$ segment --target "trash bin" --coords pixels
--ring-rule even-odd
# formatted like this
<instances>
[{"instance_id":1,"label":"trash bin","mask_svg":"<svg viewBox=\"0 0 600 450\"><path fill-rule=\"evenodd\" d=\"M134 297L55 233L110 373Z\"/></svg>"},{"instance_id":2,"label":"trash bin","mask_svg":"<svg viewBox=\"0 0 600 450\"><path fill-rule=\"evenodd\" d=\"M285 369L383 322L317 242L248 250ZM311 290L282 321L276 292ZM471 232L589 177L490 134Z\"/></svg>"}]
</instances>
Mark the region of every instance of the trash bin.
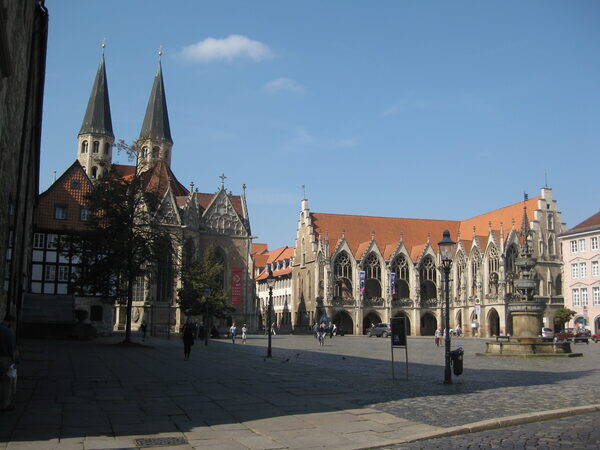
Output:
<instances>
[{"instance_id":1,"label":"trash bin","mask_svg":"<svg viewBox=\"0 0 600 450\"><path fill-rule=\"evenodd\" d=\"M458 376L462 374L463 370L463 358L464 352L461 346L460 347L450 352L450 356L453 369L453 373Z\"/></svg>"}]
</instances>

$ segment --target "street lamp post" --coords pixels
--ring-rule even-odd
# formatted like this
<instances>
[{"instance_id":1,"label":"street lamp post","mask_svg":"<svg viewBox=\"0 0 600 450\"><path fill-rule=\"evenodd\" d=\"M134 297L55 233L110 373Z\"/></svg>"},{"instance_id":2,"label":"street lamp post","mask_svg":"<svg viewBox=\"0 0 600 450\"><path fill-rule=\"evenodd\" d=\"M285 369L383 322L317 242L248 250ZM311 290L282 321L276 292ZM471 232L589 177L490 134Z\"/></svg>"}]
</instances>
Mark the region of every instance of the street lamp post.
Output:
<instances>
[{"instance_id":1,"label":"street lamp post","mask_svg":"<svg viewBox=\"0 0 600 450\"><path fill-rule=\"evenodd\" d=\"M272 271L269 271L269 274L266 280L269 290L269 298L267 315L268 327L267 325L268 337L268 342L267 357L272 357L272 321L273 299L273 289L275 281L275 277L273 275Z\"/></svg>"},{"instance_id":2,"label":"street lamp post","mask_svg":"<svg viewBox=\"0 0 600 450\"><path fill-rule=\"evenodd\" d=\"M450 292L449 291L449 278L452 265L452 259L454 247L456 243L450 239L450 232L446 229L443 233L443 239L438 243L441 262L441 267L444 273L445 299L445 353L445 361L444 384L452 384L450 361L450 349L451 341L450 332L449 309Z\"/></svg>"},{"instance_id":3,"label":"street lamp post","mask_svg":"<svg viewBox=\"0 0 600 450\"><path fill-rule=\"evenodd\" d=\"M212 294L212 290L210 287L206 287L203 289L203 293L205 298L205 303L204 324L204 342L206 347L208 344L208 332L209 334L208 326L209 322L208 321L208 313L209 309L208 300L211 294Z\"/></svg>"}]
</instances>

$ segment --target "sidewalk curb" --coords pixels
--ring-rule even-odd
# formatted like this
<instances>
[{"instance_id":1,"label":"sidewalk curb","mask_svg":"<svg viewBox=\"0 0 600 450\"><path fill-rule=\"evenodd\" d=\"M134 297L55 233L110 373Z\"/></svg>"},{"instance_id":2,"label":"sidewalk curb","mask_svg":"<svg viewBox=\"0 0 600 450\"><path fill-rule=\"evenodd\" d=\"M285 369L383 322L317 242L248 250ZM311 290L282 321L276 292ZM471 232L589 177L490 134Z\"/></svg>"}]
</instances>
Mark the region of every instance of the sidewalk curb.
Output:
<instances>
[{"instance_id":1,"label":"sidewalk curb","mask_svg":"<svg viewBox=\"0 0 600 450\"><path fill-rule=\"evenodd\" d=\"M396 440L379 446L375 448L381 448L389 446L440 438L456 436L514 426L579 415L600 411L600 404L593 404L584 406L564 408L560 409L543 411L534 413L527 413L499 418L485 420L443 429L442 431L416 434L400 441ZM373 448L375 447L362 447L361 449Z\"/></svg>"}]
</instances>

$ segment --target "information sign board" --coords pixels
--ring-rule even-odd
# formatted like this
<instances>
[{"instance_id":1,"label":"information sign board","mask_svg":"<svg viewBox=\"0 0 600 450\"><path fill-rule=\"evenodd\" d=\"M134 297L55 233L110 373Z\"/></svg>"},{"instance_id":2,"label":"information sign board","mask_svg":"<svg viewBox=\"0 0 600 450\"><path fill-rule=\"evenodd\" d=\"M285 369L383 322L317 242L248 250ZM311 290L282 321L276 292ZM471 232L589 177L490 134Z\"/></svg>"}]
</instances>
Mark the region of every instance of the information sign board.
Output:
<instances>
[{"instance_id":1,"label":"information sign board","mask_svg":"<svg viewBox=\"0 0 600 450\"><path fill-rule=\"evenodd\" d=\"M406 317L393 317L391 320L391 328L392 332L391 339L391 343L392 347L406 347L407 343Z\"/></svg>"}]
</instances>

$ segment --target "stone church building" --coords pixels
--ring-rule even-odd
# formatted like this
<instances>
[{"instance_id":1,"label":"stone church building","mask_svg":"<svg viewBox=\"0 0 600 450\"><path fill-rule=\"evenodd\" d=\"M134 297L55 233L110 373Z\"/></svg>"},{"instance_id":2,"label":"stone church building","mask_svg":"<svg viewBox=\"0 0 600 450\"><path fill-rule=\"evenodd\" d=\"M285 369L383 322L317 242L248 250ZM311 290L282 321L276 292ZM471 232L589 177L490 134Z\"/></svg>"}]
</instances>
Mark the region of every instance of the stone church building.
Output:
<instances>
[{"instance_id":1,"label":"stone church building","mask_svg":"<svg viewBox=\"0 0 600 450\"><path fill-rule=\"evenodd\" d=\"M443 272L439 269L438 243L445 228L450 231L452 239L457 242L450 279L450 327L455 328L458 324L467 335L490 336L512 332L511 320L507 305L514 297L515 261L519 251L520 230L529 225L534 235L535 278L537 282L537 297L545 302L544 326L553 326L554 311L563 305L561 249L556 238L565 228L550 187L543 187L539 196L462 221L377 217L310 212L307 199L302 200L297 232L293 269L292 322L296 328L305 329L307 325L323 319L331 320L349 333L362 334L372 323L389 322L391 317L406 316L410 335L433 335L436 329L442 327L444 297L442 287Z\"/></svg>"},{"instance_id":2,"label":"stone church building","mask_svg":"<svg viewBox=\"0 0 600 450\"><path fill-rule=\"evenodd\" d=\"M219 189L212 193L201 193L192 183L189 190L178 181L171 167L173 146L161 65L159 61L138 140L136 165L116 165L118 171L123 178L139 176L145 189L159 195L158 223L170 229L175 238L171 243L173 252L166 252L158 263L156 274L136 280L132 316L132 329L136 330L145 321L151 333L160 334L178 331L184 317L177 304L177 291L181 287L180 268L184 258L197 260L209 246L213 246L217 259L224 264L223 283L230 293L230 301L236 311L227 319L217 319L216 327L226 327L233 319L255 329L257 319L252 272L250 225L244 186L241 195L234 195L226 190L223 175ZM114 305L78 286L77 279L81 262L77 255L69 255L70 237L86 230L85 223L88 213L84 199L96 180L103 176L112 162L115 139L113 131L104 56L102 56L77 140L76 161L40 197L35 216L32 273L28 301L39 306L65 305L64 309L83 309L89 312L90 321L102 332L125 328L125 304Z\"/></svg>"}]
</instances>

